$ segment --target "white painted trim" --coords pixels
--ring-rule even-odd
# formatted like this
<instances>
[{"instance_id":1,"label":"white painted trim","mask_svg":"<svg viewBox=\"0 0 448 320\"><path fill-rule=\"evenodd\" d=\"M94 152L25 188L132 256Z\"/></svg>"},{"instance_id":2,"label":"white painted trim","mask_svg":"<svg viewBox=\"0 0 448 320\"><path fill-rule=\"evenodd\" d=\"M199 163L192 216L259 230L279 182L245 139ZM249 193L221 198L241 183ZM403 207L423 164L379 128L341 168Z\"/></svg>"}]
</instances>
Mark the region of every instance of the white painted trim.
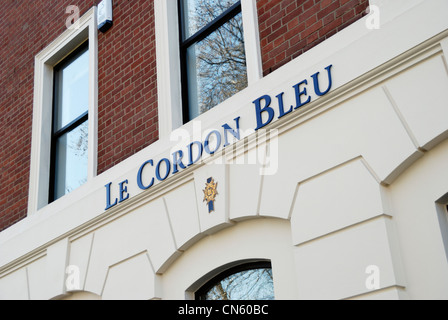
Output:
<instances>
[{"instance_id":1,"label":"white painted trim","mask_svg":"<svg viewBox=\"0 0 448 320\"><path fill-rule=\"evenodd\" d=\"M156 38L157 73L158 97L159 138L168 137L172 132L183 124L182 112L181 93L180 59L179 42L179 33L177 0L154 0L154 7Z\"/></svg>"},{"instance_id":2,"label":"white painted trim","mask_svg":"<svg viewBox=\"0 0 448 320\"><path fill-rule=\"evenodd\" d=\"M68 29L35 57L35 70L33 116L32 142L28 212L29 216L48 204L51 147L48 142L51 136L53 84L53 67L86 40L89 39L89 61L90 65L89 80L89 146L88 181L93 179L96 175L97 169L97 142L98 120L98 63L97 20L96 7L92 7L79 21L79 26Z\"/></svg>"},{"instance_id":3,"label":"white painted trim","mask_svg":"<svg viewBox=\"0 0 448 320\"><path fill-rule=\"evenodd\" d=\"M91 66L89 69L89 132L88 160L89 158L88 167L88 180L92 179L97 175L98 153L98 41L97 12L97 7L93 7L92 17L90 18L89 25L89 65Z\"/></svg>"},{"instance_id":4,"label":"white painted trim","mask_svg":"<svg viewBox=\"0 0 448 320\"><path fill-rule=\"evenodd\" d=\"M258 14L256 0L241 0L243 18L244 36L246 56L247 70L248 82L250 86L254 84L263 77L261 51L259 29Z\"/></svg>"}]
</instances>

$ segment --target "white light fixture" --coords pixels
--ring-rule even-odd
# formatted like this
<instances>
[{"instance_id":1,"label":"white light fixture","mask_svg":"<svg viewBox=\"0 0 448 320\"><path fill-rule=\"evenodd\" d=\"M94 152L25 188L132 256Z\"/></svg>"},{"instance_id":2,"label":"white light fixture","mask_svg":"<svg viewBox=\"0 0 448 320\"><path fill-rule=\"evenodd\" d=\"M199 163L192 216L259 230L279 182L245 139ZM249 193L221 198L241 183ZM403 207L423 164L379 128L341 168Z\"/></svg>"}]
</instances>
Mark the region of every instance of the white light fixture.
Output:
<instances>
[{"instance_id":1,"label":"white light fixture","mask_svg":"<svg viewBox=\"0 0 448 320\"><path fill-rule=\"evenodd\" d=\"M98 29L103 33L107 31L113 24L113 17L112 0L102 0L98 5Z\"/></svg>"}]
</instances>

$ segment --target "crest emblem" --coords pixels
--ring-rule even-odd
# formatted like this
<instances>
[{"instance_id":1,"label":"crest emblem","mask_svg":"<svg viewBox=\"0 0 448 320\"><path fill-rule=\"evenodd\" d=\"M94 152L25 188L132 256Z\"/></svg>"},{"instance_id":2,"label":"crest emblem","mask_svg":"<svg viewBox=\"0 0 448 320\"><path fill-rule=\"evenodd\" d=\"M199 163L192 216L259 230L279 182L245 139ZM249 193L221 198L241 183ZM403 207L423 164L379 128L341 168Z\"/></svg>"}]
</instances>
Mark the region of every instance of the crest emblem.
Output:
<instances>
[{"instance_id":1,"label":"crest emblem","mask_svg":"<svg viewBox=\"0 0 448 320\"><path fill-rule=\"evenodd\" d=\"M204 194L204 199L203 201L207 203L208 208L209 212L210 213L214 211L214 202L216 198L217 194L218 196L217 187L218 183L217 182L215 183L213 178L209 178L207 179L206 188L203 190Z\"/></svg>"}]
</instances>

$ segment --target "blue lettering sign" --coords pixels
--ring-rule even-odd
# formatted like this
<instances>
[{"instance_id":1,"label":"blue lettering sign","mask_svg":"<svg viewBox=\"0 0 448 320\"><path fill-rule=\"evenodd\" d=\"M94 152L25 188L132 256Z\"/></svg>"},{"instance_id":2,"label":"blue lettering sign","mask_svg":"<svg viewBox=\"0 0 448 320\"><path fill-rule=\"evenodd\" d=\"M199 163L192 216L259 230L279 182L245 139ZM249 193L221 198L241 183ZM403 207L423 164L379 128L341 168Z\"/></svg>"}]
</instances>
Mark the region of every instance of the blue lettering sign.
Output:
<instances>
[{"instance_id":1,"label":"blue lettering sign","mask_svg":"<svg viewBox=\"0 0 448 320\"><path fill-rule=\"evenodd\" d=\"M282 92L276 96L278 104L278 118L280 118L300 108L311 102L312 98L308 93L308 80L306 79L293 86L295 94L296 106L290 106L288 110L285 110L283 97L285 92ZM268 95L264 95L253 101L255 108L255 113L257 124L256 131L271 123L275 116L275 109L271 106L272 98ZM332 65L325 68L328 75L328 86L325 91L321 92L321 87L319 83L319 72L318 72L310 76L313 81L314 91L317 96L322 96L328 93L332 87L332 75L331 73Z\"/></svg>"},{"instance_id":2,"label":"blue lettering sign","mask_svg":"<svg viewBox=\"0 0 448 320\"><path fill-rule=\"evenodd\" d=\"M182 149L172 153L172 162L166 158L161 159L154 168L154 176L148 181L143 181L143 171L147 166L154 167L154 161L151 159L142 164L137 173L137 185L142 190L146 190L152 187L155 183L155 178L159 181L163 181L167 179L170 174L175 174L191 166L201 160L204 151L210 155L214 155L221 147L222 141L222 136L220 131L216 130L212 130L206 137L203 143L200 141L194 141L186 147L186 154ZM305 79L292 87L295 94L295 106L291 105L285 111L284 98L285 91L275 95L277 101L278 113L278 119L283 117L311 102L312 98L308 93L308 79ZM252 102L255 107L255 115L257 124L256 131L266 126L272 122L276 114L276 110L271 106L272 100L271 96L267 95L263 95ZM111 192L112 182L105 185L106 191L106 211L131 197L128 191L128 180L123 180L119 185L119 198L112 199ZM323 92L319 82L320 71L310 76L313 83L314 92L318 97L323 96L330 92L333 85L332 72L332 64L324 69L327 71L328 85ZM227 123L221 126L224 130L224 143L222 146L224 148L230 145L229 134L233 136L237 141L241 139L240 130L240 117L234 118L235 124L234 129ZM211 146L211 137L215 135L214 146ZM188 162L184 164L184 156Z\"/></svg>"},{"instance_id":3,"label":"blue lettering sign","mask_svg":"<svg viewBox=\"0 0 448 320\"><path fill-rule=\"evenodd\" d=\"M154 185L154 178L152 178L148 186L145 186L143 183L143 179L142 177L143 171L146 165L150 164L152 167L154 164L153 160L148 160L141 166L138 172L137 179L137 183L140 189L145 190L149 189L150 187Z\"/></svg>"}]
</instances>

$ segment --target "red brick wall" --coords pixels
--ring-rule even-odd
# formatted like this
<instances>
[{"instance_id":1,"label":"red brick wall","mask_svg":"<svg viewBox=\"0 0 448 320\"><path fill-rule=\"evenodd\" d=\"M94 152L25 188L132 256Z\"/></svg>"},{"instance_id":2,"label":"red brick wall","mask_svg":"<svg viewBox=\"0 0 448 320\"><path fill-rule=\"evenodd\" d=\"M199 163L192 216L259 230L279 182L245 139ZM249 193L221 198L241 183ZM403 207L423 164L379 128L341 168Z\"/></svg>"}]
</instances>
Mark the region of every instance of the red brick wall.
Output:
<instances>
[{"instance_id":1,"label":"red brick wall","mask_svg":"<svg viewBox=\"0 0 448 320\"><path fill-rule=\"evenodd\" d=\"M263 74L267 75L343 29L364 16L369 2L368 0L257 0L263 67Z\"/></svg>"},{"instance_id":2,"label":"red brick wall","mask_svg":"<svg viewBox=\"0 0 448 320\"><path fill-rule=\"evenodd\" d=\"M98 173L102 173L150 144L158 140L157 86L154 11L154 1L142 0L114 0L114 25L108 32L99 36L99 134Z\"/></svg>"},{"instance_id":3,"label":"red brick wall","mask_svg":"<svg viewBox=\"0 0 448 320\"><path fill-rule=\"evenodd\" d=\"M2 39L0 46L0 151L1 158L0 185L0 231L11 225L26 216L30 162L33 103L34 69L34 56L65 30L66 7L75 1L66 1L30 0L25 1L9 0L1 0L0 5L0 32ZM82 12L86 11L94 2L93 0L77 1Z\"/></svg>"},{"instance_id":4,"label":"red brick wall","mask_svg":"<svg viewBox=\"0 0 448 320\"><path fill-rule=\"evenodd\" d=\"M34 57L66 30L66 20L69 16L65 9L70 5L77 5L82 15L101 0L1 0L0 5L0 33L2 37L0 44L0 213L0 232L23 218L27 215L33 106L34 68ZM114 26L105 34L99 33L99 159L99 174L158 139L155 46L155 38L153 12L153 1L143 0L114 0Z\"/></svg>"}]
</instances>

